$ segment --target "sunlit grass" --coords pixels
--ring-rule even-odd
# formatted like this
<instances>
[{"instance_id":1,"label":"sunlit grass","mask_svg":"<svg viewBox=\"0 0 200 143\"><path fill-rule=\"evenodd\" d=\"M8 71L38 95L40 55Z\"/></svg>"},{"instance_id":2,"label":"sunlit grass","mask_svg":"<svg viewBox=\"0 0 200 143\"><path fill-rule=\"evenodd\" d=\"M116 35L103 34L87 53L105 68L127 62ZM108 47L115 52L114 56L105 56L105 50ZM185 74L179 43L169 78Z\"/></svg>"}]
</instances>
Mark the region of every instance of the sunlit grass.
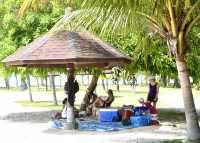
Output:
<instances>
[{"instance_id":1,"label":"sunlit grass","mask_svg":"<svg viewBox=\"0 0 200 143\"><path fill-rule=\"evenodd\" d=\"M137 106L138 104L138 99L142 97L145 99L146 99L148 88L146 87L138 87L135 89L133 89L129 86L120 86L120 91L116 91L115 86L110 86L110 89L113 89L115 98L115 100L112 105L112 107L120 107L124 105L133 105ZM51 108L50 109L54 108L56 109L61 107L54 107L53 102L51 101L37 101L32 103L28 101L21 101L20 104L24 106L41 107ZM80 91L77 93L76 98L76 103L77 107L80 106L83 96L84 98L85 91L87 87L85 86L80 86ZM33 88L33 93L33 97L39 94L43 94L48 96L52 96L52 91L38 91ZM98 95L99 96L107 96L106 90L102 90L104 89L100 86L98 86L96 90L96 92ZM63 89L57 89L57 95L58 99L62 100L63 99L65 95ZM161 102L158 102L158 106L161 107L165 104ZM164 92L170 90L168 89L161 89L161 92L164 93ZM35 92L36 95L34 95ZM172 90L174 89L169 89ZM60 102L59 104L61 104Z\"/></svg>"},{"instance_id":2,"label":"sunlit grass","mask_svg":"<svg viewBox=\"0 0 200 143\"><path fill-rule=\"evenodd\" d=\"M45 91L45 87L40 87L39 89L36 87L31 87L34 101L33 103L26 101L19 101L18 103L24 106L38 107L42 108L57 109L61 109L61 102L66 96L64 93L63 87L57 87L56 90L57 97L59 102L59 106L54 106L52 95L53 93L51 88L48 88L48 91ZM114 92L115 100L112 105L114 107L120 107L123 105L133 105L137 106L138 104L138 99L142 97L146 100L148 90L148 86L137 86L135 90L132 87L128 86L124 86L120 85L120 91L117 91L115 85L109 85L109 87L108 88L113 90ZM16 93L24 95L27 95L27 100L28 100L28 90L23 91L19 91L21 90L14 88L9 89L11 90L4 89L0 89L0 95L3 94L7 93L15 95ZM79 107L84 96L87 86L80 86L80 90L76 95L76 106ZM175 94L180 94L181 90L180 89L170 88L162 88L161 86L159 97L163 96L164 94L168 94L172 93ZM107 96L106 90L103 89L101 85L98 85L96 91L97 95L100 96ZM158 105L156 105L160 108L166 108L169 106L165 104L165 101L159 100ZM195 96L199 95L200 91L193 89L193 92ZM40 97L44 97L41 100Z\"/></svg>"},{"instance_id":3,"label":"sunlit grass","mask_svg":"<svg viewBox=\"0 0 200 143\"><path fill-rule=\"evenodd\" d=\"M183 140L172 140L170 141L163 141L160 143L183 143Z\"/></svg>"},{"instance_id":4,"label":"sunlit grass","mask_svg":"<svg viewBox=\"0 0 200 143\"><path fill-rule=\"evenodd\" d=\"M31 102L27 100L21 100L23 101L18 101L16 102L23 106L32 107L42 108L46 108L54 110L61 110L62 109L62 105L61 104L57 105L54 105L54 103L50 101L39 101Z\"/></svg>"}]
</instances>

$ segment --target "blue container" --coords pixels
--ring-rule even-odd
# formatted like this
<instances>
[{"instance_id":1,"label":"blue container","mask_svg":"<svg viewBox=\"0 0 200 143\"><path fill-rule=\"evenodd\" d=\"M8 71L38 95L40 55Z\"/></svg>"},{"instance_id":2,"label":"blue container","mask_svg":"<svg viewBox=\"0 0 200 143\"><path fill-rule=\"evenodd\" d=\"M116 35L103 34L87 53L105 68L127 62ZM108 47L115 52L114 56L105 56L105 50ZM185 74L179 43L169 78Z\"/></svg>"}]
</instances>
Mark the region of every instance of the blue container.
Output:
<instances>
[{"instance_id":1,"label":"blue container","mask_svg":"<svg viewBox=\"0 0 200 143\"><path fill-rule=\"evenodd\" d=\"M133 110L133 116L140 116L146 114L150 113L149 112L148 108L146 107L140 106L142 107L135 107Z\"/></svg>"},{"instance_id":2,"label":"blue container","mask_svg":"<svg viewBox=\"0 0 200 143\"><path fill-rule=\"evenodd\" d=\"M147 126L151 124L151 116L147 115L143 116L133 116L129 119L131 119L132 126L135 128L138 127Z\"/></svg>"},{"instance_id":3,"label":"blue container","mask_svg":"<svg viewBox=\"0 0 200 143\"><path fill-rule=\"evenodd\" d=\"M119 113L118 109L100 109L99 112L99 121L102 122L114 122L119 121Z\"/></svg>"}]
</instances>

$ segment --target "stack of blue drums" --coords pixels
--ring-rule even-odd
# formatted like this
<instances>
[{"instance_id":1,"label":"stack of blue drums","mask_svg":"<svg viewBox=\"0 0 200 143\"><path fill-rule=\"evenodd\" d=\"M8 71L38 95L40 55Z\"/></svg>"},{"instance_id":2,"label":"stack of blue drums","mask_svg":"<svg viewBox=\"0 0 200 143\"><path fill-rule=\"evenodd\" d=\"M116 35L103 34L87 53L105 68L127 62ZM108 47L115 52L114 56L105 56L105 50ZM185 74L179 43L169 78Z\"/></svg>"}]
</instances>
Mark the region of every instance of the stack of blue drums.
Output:
<instances>
[{"instance_id":1,"label":"stack of blue drums","mask_svg":"<svg viewBox=\"0 0 200 143\"><path fill-rule=\"evenodd\" d=\"M146 126L151 125L151 116L149 112L148 108L144 107L135 107L133 110L133 116L130 118L132 126L136 128L137 127Z\"/></svg>"}]
</instances>

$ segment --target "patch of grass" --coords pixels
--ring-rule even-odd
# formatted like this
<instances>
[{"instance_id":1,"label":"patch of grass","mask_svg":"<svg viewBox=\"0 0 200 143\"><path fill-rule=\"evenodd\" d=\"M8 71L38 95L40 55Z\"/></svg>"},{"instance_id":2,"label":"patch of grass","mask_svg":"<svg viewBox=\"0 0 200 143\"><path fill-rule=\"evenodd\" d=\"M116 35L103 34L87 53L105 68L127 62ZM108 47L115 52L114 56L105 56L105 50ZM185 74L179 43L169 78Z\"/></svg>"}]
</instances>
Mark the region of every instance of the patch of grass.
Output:
<instances>
[{"instance_id":1,"label":"patch of grass","mask_svg":"<svg viewBox=\"0 0 200 143\"><path fill-rule=\"evenodd\" d=\"M181 122L185 122L185 113L180 111L177 111L173 109L159 109L159 112L158 117L161 122L163 121L174 122L174 123L179 122L179 123Z\"/></svg>"},{"instance_id":2,"label":"patch of grass","mask_svg":"<svg viewBox=\"0 0 200 143\"><path fill-rule=\"evenodd\" d=\"M136 90L134 90L129 86L121 86L119 92L115 90L114 91L115 100L112 105L112 107L120 107L124 105L132 105L137 106L139 105L138 100L138 99L142 97L143 97L145 100L147 96L147 92L148 88L146 87L137 87ZM54 107L52 102L45 101L47 102L40 101L32 103L22 101L20 104L25 106L40 107L52 108L56 108L58 107ZM87 86L81 86L80 90L76 96L76 102L77 106L80 106L82 99L85 93L86 87ZM107 96L107 94L105 90L100 86L99 85L96 91L99 97L100 96ZM38 92L33 92L33 98L35 96L44 94L44 96L49 95L47 96L52 96L52 91L45 92L41 91L36 91ZM63 89L57 89L57 97L61 100L63 99L65 95L64 94ZM158 107L163 107L164 105L165 104L161 101L158 102ZM110 86L111 89L115 89L115 86ZM33 91L36 89L34 87L34 89Z\"/></svg>"},{"instance_id":3,"label":"patch of grass","mask_svg":"<svg viewBox=\"0 0 200 143\"><path fill-rule=\"evenodd\" d=\"M21 100L23 101L18 101L16 102L23 106L32 107L47 108L54 110L61 110L62 109L62 105L54 105L54 103L49 101L38 101L32 102L25 100Z\"/></svg>"},{"instance_id":4,"label":"patch of grass","mask_svg":"<svg viewBox=\"0 0 200 143\"><path fill-rule=\"evenodd\" d=\"M142 97L146 100L148 90L148 86L137 86L135 90L130 86L128 86L120 85L120 92L116 91L116 86L114 85L109 85L108 89L113 89L115 98L115 100L112 105L114 107L120 107L125 104L126 105L132 105L137 106L139 105L138 100L138 99ZM33 94L33 98L36 99L41 99L36 97L39 95L40 96L49 96L49 100L50 101L52 100L52 90L50 89L46 92L44 87L41 87L39 91L36 87L32 87ZM25 106L30 106L35 107L39 106L40 107L55 108L52 102L49 102L47 100L45 104L41 101L32 103L27 105L27 102L26 104L22 102L21 104ZM176 95L177 94L181 94L180 89L170 88L162 88L161 86L160 90L159 97L166 94L170 94L172 93ZM87 86L82 86L81 84L80 89L80 90L76 95L76 102L75 102L79 107L84 96ZM28 94L28 91L21 91L14 89L10 89L12 90L0 90L0 95L9 93L15 95L15 93L22 94ZM62 87L57 87L56 89L57 97L59 101L62 101L66 96ZM171 119L173 119L174 118L179 121L183 119L184 121L184 116L182 116L182 114L175 117L173 117L174 112L168 112L168 115L165 115L167 116L161 114L161 119L168 117L169 114ZM169 103L159 98L157 105L158 108L170 108ZM100 85L98 86L97 87L96 92L98 96L107 96L106 90L103 90L102 86ZM199 93L199 91L194 90L194 95L200 94Z\"/></svg>"},{"instance_id":5,"label":"patch of grass","mask_svg":"<svg viewBox=\"0 0 200 143\"><path fill-rule=\"evenodd\" d=\"M200 143L200 140L192 141L179 139L177 139L175 140L163 141L160 143Z\"/></svg>"},{"instance_id":6,"label":"patch of grass","mask_svg":"<svg viewBox=\"0 0 200 143\"><path fill-rule=\"evenodd\" d=\"M183 140L172 140L170 141L162 141L162 143L183 143Z\"/></svg>"},{"instance_id":7,"label":"patch of grass","mask_svg":"<svg viewBox=\"0 0 200 143\"><path fill-rule=\"evenodd\" d=\"M27 100L20 100L22 101L17 101L17 103L23 106L30 107L42 108L46 108L54 110L62 110L63 106L61 104L55 105L53 102L49 101L37 101L31 102ZM80 105L75 104L75 107L79 109L80 107Z\"/></svg>"}]
</instances>

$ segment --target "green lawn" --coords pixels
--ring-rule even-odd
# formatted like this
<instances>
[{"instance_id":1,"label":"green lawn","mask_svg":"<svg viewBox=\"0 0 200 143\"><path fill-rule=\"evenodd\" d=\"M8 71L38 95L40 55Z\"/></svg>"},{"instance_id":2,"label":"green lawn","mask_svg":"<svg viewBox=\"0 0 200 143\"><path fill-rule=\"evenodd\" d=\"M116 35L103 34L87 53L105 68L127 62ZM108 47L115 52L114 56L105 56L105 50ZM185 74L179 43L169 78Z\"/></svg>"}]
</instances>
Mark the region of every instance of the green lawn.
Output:
<instances>
[{"instance_id":1,"label":"green lawn","mask_svg":"<svg viewBox=\"0 0 200 143\"><path fill-rule=\"evenodd\" d=\"M64 93L63 88L58 88L57 91L57 96L59 105L54 105L53 101L52 92L50 89L47 93L42 87L39 91L36 87L32 87L34 103L32 103L28 101L28 91L21 91L14 89L9 90L9 91L4 89L0 91L0 95L4 93L14 94L15 93L23 94L26 100L21 100L16 103L18 103L23 106L33 107L40 108L48 108L54 110L61 110L62 108L62 102L61 104L62 99L66 96ZM141 96L142 97L146 99L147 93L148 88L144 86L138 87L134 91L131 87L127 86L121 86L119 92L115 90L117 88L114 86L110 86L111 89L114 89L114 93L115 99L114 104L113 102L112 107L120 107L124 105L124 104L129 105L134 105L136 106L140 104L138 104L138 100ZM185 122L185 116L183 112L178 112L170 107L170 106L166 104L166 101L160 98L159 103L158 101L159 114L159 118L160 122L167 121L174 123L181 123ZM81 85L80 90L76 96L76 99L75 106L80 109L80 105L85 92L86 86L82 86ZM168 93L181 94L181 93L180 89L168 88L160 88L160 92L159 96L161 97ZM104 92L103 88L99 85L96 91L98 95L107 95L105 90ZM194 96L198 97L200 93L200 91L198 91L194 90ZM169 97L173 100L177 100L177 103L178 102L182 100L182 97L180 100L174 99L172 98L174 97ZM41 97L45 97L45 100L43 99L40 100L38 97L40 96Z\"/></svg>"},{"instance_id":2,"label":"green lawn","mask_svg":"<svg viewBox=\"0 0 200 143\"><path fill-rule=\"evenodd\" d=\"M37 107L42 108L48 108L54 110L61 110L62 109L62 105L61 104L57 105L54 105L54 103L50 101L37 101L31 102L27 100L20 100L22 101L18 101L16 102L23 106L34 107L39 108Z\"/></svg>"},{"instance_id":3,"label":"green lawn","mask_svg":"<svg viewBox=\"0 0 200 143\"><path fill-rule=\"evenodd\" d=\"M115 98L114 104L113 102L112 106L115 107L120 107L125 104L128 105L138 105L138 99L142 97L145 99L146 99L148 88L147 86L141 86L136 88L136 90L134 90L129 86L120 86L120 92L116 91L116 86L109 86L110 89L113 89ZM46 92L44 87L43 87L38 90L37 87L32 87L33 97L33 99L39 95L42 96L40 95L47 97L48 100L35 100L36 101L32 103L27 100L19 101L17 102L24 106L39 107L43 107L53 109L61 109L61 103L62 99L66 96L64 93L63 88L58 88L56 89L57 93L57 97L59 101L59 106L55 106L52 101L52 90L47 91ZM75 103L77 107L79 107L87 87L85 86L80 86L80 90L76 96L76 101ZM167 93L171 93L180 94L180 89L170 88L160 88L160 93L159 95L160 97ZM21 91L18 89L9 89L11 90L0 89L0 94L6 93L9 92L12 94L14 92L18 92L24 94L28 94L28 91ZM103 90L102 86L99 85L96 90L97 94L103 96L101 95L105 96L107 95L105 90ZM159 100L158 105L159 108L166 108L167 106L164 100ZM196 96L200 95L200 91L194 90L193 89L194 96Z\"/></svg>"},{"instance_id":4,"label":"green lawn","mask_svg":"<svg viewBox=\"0 0 200 143\"><path fill-rule=\"evenodd\" d=\"M141 97L146 98L147 91L146 87L140 87L136 89L139 91L135 92L130 88L132 87L126 86L121 86L119 92L115 90L112 91L114 91L115 101L112 105L114 107L119 107L125 104L128 105L134 105L138 104L138 102L137 100ZM48 92L44 91L44 87L39 90L35 87L32 88L33 93L33 99L35 95L34 94L41 94L45 93L45 96L50 96L49 98L50 100L48 101L37 101L32 103L27 100L19 101L17 102L24 106L39 107L46 107L52 109L60 109L61 107L60 102L59 106L55 106L51 100L52 93L52 92L50 89ZM82 86L81 85L80 90L76 96L76 107L79 107L80 105L86 89L86 86ZM107 96L107 94L105 90L104 91L100 85L96 90L97 94L101 96ZM62 88L57 88L59 89L56 89L58 98L63 99L65 95L64 96L64 92ZM115 89L117 87L113 86L110 86L111 89ZM12 89L13 92L16 89Z\"/></svg>"},{"instance_id":5,"label":"green lawn","mask_svg":"<svg viewBox=\"0 0 200 143\"><path fill-rule=\"evenodd\" d=\"M161 143L183 143L183 140L172 140L170 141L164 141Z\"/></svg>"}]
</instances>

